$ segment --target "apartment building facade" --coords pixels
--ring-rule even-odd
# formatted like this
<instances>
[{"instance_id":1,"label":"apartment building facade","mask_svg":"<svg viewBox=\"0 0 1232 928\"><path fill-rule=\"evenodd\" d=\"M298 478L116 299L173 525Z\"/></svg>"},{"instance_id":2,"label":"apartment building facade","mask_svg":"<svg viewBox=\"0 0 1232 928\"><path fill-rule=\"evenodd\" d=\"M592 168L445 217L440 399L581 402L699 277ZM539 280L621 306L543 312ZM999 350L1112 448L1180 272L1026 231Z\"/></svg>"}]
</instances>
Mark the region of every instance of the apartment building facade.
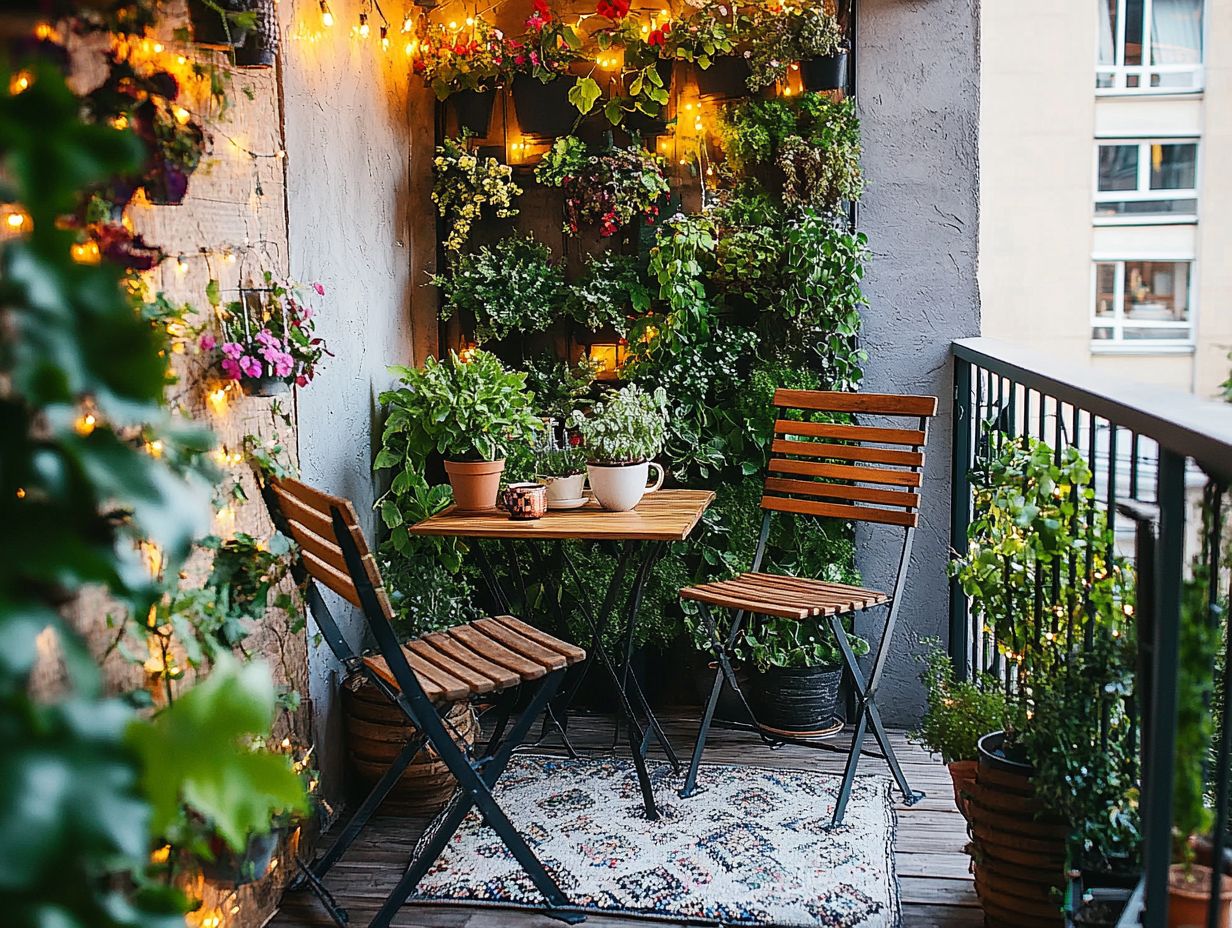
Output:
<instances>
[{"instance_id":1,"label":"apartment building facade","mask_svg":"<svg viewBox=\"0 0 1232 928\"><path fill-rule=\"evenodd\" d=\"M1143 382L1158 382L1213 397L1228 377L1232 347L1232 13L1232 0L1039 0L1030 4L985 0L982 5L981 152L981 251L982 331L1066 359L1088 363Z\"/></svg>"}]
</instances>

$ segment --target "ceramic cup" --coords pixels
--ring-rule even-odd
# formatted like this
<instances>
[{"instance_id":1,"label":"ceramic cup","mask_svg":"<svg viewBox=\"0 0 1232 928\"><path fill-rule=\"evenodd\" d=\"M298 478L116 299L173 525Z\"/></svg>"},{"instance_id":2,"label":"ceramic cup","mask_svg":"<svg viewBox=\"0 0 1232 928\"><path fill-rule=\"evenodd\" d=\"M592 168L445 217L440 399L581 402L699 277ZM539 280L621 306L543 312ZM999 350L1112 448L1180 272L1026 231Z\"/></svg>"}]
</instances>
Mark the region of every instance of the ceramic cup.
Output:
<instances>
[{"instance_id":1,"label":"ceramic cup","mask_svg":"<svg viewBox=\"0 0 1232 928\"><path fill-rule=\"evenodd\" d=\"M509 485L502 495L502 502L512 520L532 520L541 518L547 510L547 489L544 485L536 483L517 483Z\"/></svg>"}]
</instances>

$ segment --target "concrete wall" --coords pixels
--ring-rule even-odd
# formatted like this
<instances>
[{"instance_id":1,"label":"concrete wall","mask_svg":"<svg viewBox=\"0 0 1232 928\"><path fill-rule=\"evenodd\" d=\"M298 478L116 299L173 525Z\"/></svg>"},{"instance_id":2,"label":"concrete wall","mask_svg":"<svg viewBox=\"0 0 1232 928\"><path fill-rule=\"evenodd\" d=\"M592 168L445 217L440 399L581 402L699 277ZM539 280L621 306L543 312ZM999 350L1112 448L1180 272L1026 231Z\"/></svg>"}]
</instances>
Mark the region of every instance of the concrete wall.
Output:
<instances>
[{"instance_id":1,"label":"concrete wall","mask_svg":"<svg viewBox=\"0 0 1232 928\"><path fill-rule=\"evenodd\" d=\"M923 698L913 657L923 636L944 634L948 612L949 467L951 372L949 348L952 339L979 334L980 312L976 274L979 216L979 0L932 0L926 3L904 3L899 0L861 0L858 38L857 91L864 131L865 167L870 182L859 218L874 253L866 281L865 343L868 353L866 391L927 393L940 397L940 414L930 435L921 518L902 609L879 701L888 725L917 722ZM859 563L867 585L891 589L900 550L888 543L891 533L860 532Z\"/></svg>"},{"instance_id":2,"label":"concrete wall","mask_svg":"<svg viewBox=\"0 0 1232 928\"><path fill-rule=\"evenodd\" d=\"M410 136L407 108L408 66L399 44L387 54L381 52L374 17L371 36L366 42L351 34L359 13L359 0L330 0L336 24L323 28L317 0L298 0L280 7L287 44L282 57L286 148L288 152L287 199L291 274L303 281L321 281L327 293L317 327L334 353L310 388L298 391L299 449L304 480L353 500L372 538L373 483L371 466L379 436L376 425L377 394L393 382L386 365L412 362L409 306L413 287L407 202ZM336 786L343 757L337 701L339 669L323 643L310 653L311 685L319 756L325 763L324 782ZM356 644L363 626L357 614L332 595L329 602Z\"/></svg>"}]
</instances>

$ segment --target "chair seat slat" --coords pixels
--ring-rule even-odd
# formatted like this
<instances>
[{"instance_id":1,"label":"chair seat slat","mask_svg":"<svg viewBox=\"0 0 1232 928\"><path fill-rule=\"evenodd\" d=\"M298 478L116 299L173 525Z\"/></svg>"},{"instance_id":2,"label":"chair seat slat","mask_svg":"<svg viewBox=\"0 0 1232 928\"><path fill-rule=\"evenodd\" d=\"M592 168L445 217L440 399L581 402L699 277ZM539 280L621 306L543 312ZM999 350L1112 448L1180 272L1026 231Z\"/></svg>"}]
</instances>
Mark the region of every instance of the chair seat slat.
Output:
<instances>
[{"instance_id":1,"label":"chair seat slat","mask_svg":"<svg viewBox=\"0 0 1232 928\"><path fill-rule=\"evenodd\" d=\"M790 498L764 495L761 500L761 508L782 512L857 521L861 521L909 527L914 527L917 523L918 517L916 513L903 511Z\"/></svg>"},{"instance_id":2,"label":"chair seat slat","mask_svg":"<svg viewBox=\"0 0 1232 928\"><path fill-rule=\"evenodd\" d=\"M494 621L501 623L514 632L549 650L564 656L569 664L579 663L585 659L586 654L585 650L574 644L560 640L512 616L506 615L498 615L492 617Z\"/></svg>"}]
</instances>

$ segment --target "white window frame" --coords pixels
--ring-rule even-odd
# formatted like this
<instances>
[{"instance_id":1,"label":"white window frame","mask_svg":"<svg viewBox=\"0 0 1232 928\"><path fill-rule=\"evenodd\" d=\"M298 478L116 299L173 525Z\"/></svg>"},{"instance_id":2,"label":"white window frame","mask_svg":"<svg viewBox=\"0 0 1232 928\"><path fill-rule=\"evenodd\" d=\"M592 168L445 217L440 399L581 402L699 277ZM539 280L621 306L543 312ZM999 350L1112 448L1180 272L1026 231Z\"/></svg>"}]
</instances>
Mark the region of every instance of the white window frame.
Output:
<instances>
[{"instance_id":1,"label":"white window frame","mask_svg":"<svg viewBox=\"0 0 1232 928\"><path fill-rule=\"evenodd\" d=\"M1197 329L1198 303L1198 265L1193 253L1167 253L1153 252L1131 253L1118 252L1114 254L1095 254L1092 259L1091 271L1090 328L1110 328L1114 335L1107 339L1090 338L1091 353L1161 354L1168 353L1192 353L1195 346L1194 334ZM1165 263L1189 263L1189 307L1188 320L1184 322L1157 321L1135 322L1125 318L1125 264L1139 261ZM1114 284L1114 313L1111 321L1097 315L1099 293L1098 274L1099 264L1119 264ZM1124 339L1124 333L1126 328L1170 329L1187 330L1187 337L1172 339Z\"/></svg>"},{"instance_id":2,"label":"white window frame","mask_svg":"<svg viewBox=\"0 0 1232 928\"><path fill-rule=\"evenodd\" d=\"M1199 193L1201 186L1202 146L1199 138L1191 136L1176 137L1134 138L1099 138L1095 139L1093 175L1093 224L1097 226L1190 225L1198 223ZM1150 189L1151 161L1151 147L1155 145L1171 145L1190 144L1196 145L1195 176L1193 188L1157 190ZM1099 155L1101 146L1138 145L1138 177L1136 190L1104 191L1099 190ZM1098 206L1104 202L1143 202L1169 200L1192 199L1195 203L1195 212L1154 215L1098 215Z\"/></svg>"},{"instance_id":3,"label":"white window frame","mask_svg":"<svg viewBox=\"0 0 1232 928\"><path fill-rule=\"evenodd\" d=\"M1152 10L1153 0L1143 0L1143 33L1144 63L1140 65L1125 65L1126 0L1117 0L1117 27L1114 39L1114 65L1099 64L1099 44L1101 37L1096 35L1096 96L1132 95L1172 95L1195 94L1203 92L1205 83L1205 54L1208 46L1209 14L1209 2L1202 0L1202 61L1196 65L1153 65L1149 63L1152 56L1153 44L1152 27L1153 23ZM1189 87L1151 87L1152 75L1191 74L1192 80ZM1112 77L1111 86L1099 87L1099 77ZM1130 76L1137 76L1138 86L1129 86ZM1095 0L1102 4L1108 0Z\"/></svg>"}]
</instances>

